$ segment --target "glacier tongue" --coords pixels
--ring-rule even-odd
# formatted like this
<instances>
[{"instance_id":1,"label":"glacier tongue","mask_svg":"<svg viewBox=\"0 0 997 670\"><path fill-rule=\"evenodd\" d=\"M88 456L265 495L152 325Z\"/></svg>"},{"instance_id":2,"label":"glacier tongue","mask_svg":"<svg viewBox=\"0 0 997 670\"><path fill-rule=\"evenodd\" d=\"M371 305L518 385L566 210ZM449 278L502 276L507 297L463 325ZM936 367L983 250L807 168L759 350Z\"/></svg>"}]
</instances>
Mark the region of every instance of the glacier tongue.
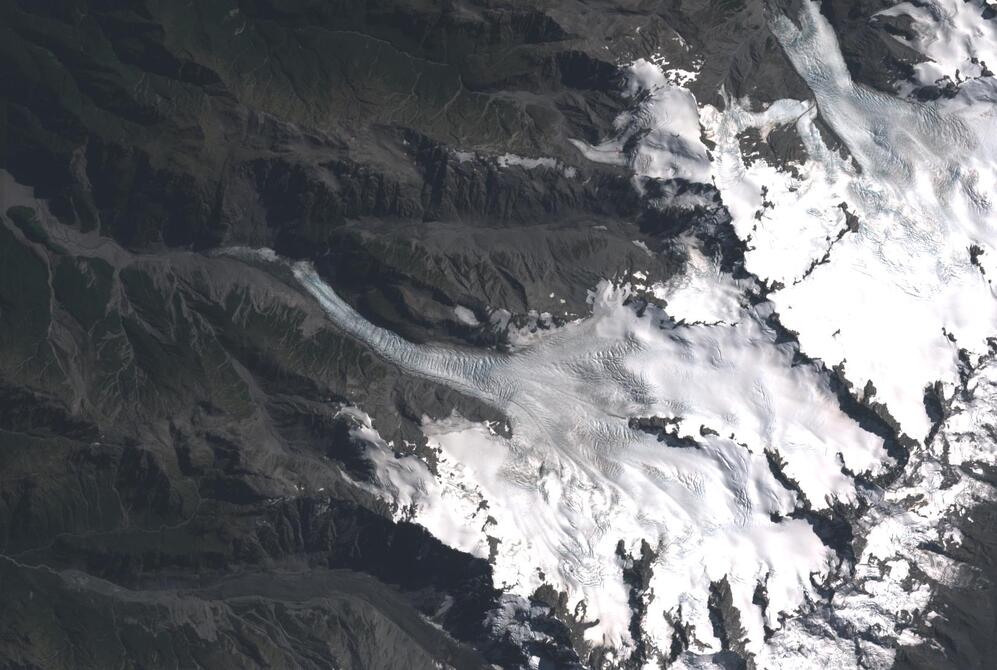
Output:
<instances>
[{"instance_id":1,"label":"glacier tongue","mask_svg":"<svg viewBox=\"0 0 997 670\"><path fill-rule=\"evenodd\" d=\"M413 519L453 546L483 556L490 555L490 537L497 541L494 559L496 584L524 597L546 582L568 593L572 606L584 600L587 619L599 622L586 632L593 643L629 648L631 610L616 547L638 554L643 539L656 551L650 602L643 629L654 646L666 651L679 612L703 650L720 651L709 618L710 585L726 576L753 653L761 649L764 626L778 628L780 612L791 612L812 595L811 574L829 575L838 557L821 543L806 521L787 518L802 502L775 477L768 459L775 458L814 508L855 501L854 481L842 471L878 473L886 458L881 442L842 413L821 374L806 365L793 365L793 346L777 343L760 314L744 311L735 325L677 325L664 311L650 305L641 316L625 302L631 290L604 282L593 294L593 315L539 338L535 343L507 355L411 344L365 321L334 293L309 265L297 263L293 272L337 325L407 371L465 391L505 411L512 431L509 439L457 417L424 425L430 445L440 451L438 482L417 468L376 457L385 486L399 505L415 505ZM669 434L660 438L635 426L631 419L658 418ZM759 584L767 590L770 605L765 612L752 600ZM454 521L454 509L467 515L462 524Z\"/></svg>"}]
</instances>

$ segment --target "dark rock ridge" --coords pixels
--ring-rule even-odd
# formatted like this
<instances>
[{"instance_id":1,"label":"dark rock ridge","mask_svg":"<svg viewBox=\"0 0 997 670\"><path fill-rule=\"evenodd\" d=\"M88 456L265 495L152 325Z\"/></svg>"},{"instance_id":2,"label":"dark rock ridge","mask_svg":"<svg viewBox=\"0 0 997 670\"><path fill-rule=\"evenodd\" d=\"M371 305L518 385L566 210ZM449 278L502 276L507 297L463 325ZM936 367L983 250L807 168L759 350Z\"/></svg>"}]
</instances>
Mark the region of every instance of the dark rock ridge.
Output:
<instances>
[{"instance_id":1,"label":"dark rock ridge","mask_svg":"<svg viewBox=\"0 0 997 670\"><path fill-rule=\"evenodd\" d=\"M451 390L402 374L335 330L285 276L213 253L222 246L272 247L287 257L312 260L332 285L365 316L412 339L503 346L499 323L567 319L586 313L586 292L596 281L640 269L663 280L683 262L675 239L691 234L731 272L743 277L743 246L713 186L675 180L635 182L628 169L588 163L568 140L600 141L614 135L613 120L634 102L622 96L620 62L660 55L672 66L701 73L691 87L701 102L723 105L721 92L759 104L810 95L767 29L765 2L622 0L323 2L307 0L209 0L192 4L151 0L0 0L0 589L0 667L336 667L353 668L523 666L532 654L559 668L579 666L579 630L556 594L538 594L516 625L539 634L522 638L487 627L485 616L499 605L488 562L453 551L413 524L395 522L387 504L353 484L372 474L339 409L356 405L374 417L376 430L400 452L422 448L422 416L500 420L492 410ZM828 1L821 6L842 37L843 53L856 80L887 91L908 74L915 57L892 38L908 29L901 22L871 19L880 6ZM623 560L637 626L647 585L649 550ZM739 664L737 624L718 584L714 610L730 647L719 661ZM765 156L787 164L801 153L790 132L770 135ZM851 526L836 511L821 538L850 552ZM896 437L882 416L858 406L849 409L891 439ZM690 643L679 611L672 662ZM936 662L930 651L914 650L901 658L920 668ZM588 666L611 665L603 651L582 650ZM639 645L633 663L650 655Z\"/></svg>"},{"instance_id":2,"label":"dark rock ridge","mask_svg":"<svg viewBox=\"0 0 997 670\"><path fill-rule=\"evenodd\" d=\"M106 667L107 654L153 665L259 666L281 662L300 667L393 667L391 659L410 654L419 663L450 657L461 667L481 667L485 660L466 646L484 636L483 621L496 599L487 562L448 549L417 526L389 521L384 504L345 480L366 477L337 411L348 397L386 418L377 426L398 444L422 439L413 415L447 416L453 408L484 420L489 411L446 390L400 376L326 326L316 307L270 275L234 261L186 253L135 257L108 242L92 251L42 214L48 242L30 242L3 216L0 303L4 320L0 425L0 538L6 599L0 664L34 667ZM273 572L293 573L293 593L263 588ZM204 593L241 574L243 596ZM90 639L114 633L121 639L109 648ZM446 627L448 635L422 623L416 611ZM53 627L52 619L87 622ZM164 607L177 618L160 621ZM386 658L381 643L394 645ZM245 616L264 623L246 625Z\"/></svg>"}]
</instances>

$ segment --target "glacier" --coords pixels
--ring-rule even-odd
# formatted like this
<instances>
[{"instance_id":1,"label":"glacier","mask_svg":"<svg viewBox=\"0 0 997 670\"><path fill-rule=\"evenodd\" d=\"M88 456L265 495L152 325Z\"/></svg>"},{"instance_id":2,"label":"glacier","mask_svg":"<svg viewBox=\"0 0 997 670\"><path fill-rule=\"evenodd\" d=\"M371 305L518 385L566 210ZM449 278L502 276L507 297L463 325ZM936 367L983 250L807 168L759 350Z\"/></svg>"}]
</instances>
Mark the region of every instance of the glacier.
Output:
<instances>
[{"instance_id":1,"label":"glacier","mask_svg":"<svg viewBox=\"0 0 997 670\"><path fill-rule=\"evenodd\" d=\"M992 77L959 78L957 65L993 48L993 32L959 4L940 0L932 12L919 5L897 5L887 13L907 13L923 25L912 45L928 57L915 76L924 84L949 74L960 83L958 95L928 103L914 100L906 83L892 96L852 82L831 27L814 2L803 1L799 17L769 16L772 32L814 96L809 100L783 100L761 107L728 97L721 108L703 105L659 64L641 59L630 66L627 93L642 102L616 122L619 136L597 145L575 143L588 159L629 166L639 178L713 182L722 196L737 235L746 242L745 267L753 278L734 280L688 239L685 272L659 281L640 273L593 287L589 316L523 340L509 353L411 342L362 318L306 263L292 264L293 275L337 327L404 371L457 389L502 411L508 426L471 422L459 416L423 418L423 432L436 456L433 470L415 456L397 457L361 408L344 408L375 467L377 483L357 482L390 502L397 518L419 523L449 545L492 561L495 586L524 599L546 583L567 594L569 609L589 624L585 638L626 658L637 644L624 563L647 543L653 552L652 575L636 628L653 653L665 657L679 625L691 640L675 667L711 667L710 656L723 648L711 621L710 594L724 580L742 629L742 650L759 667L890 667L897 645L924 643L901 622L930 607L930 579L951 582L963 569L954 561L923 549L928 542L951 547L961 540L950 519L993 494L988 486L956 470L995 462L990 438L997 399L993 345L997 316L992 278L997 270L992 194L997 186L997 91ZM870 483L897 468L880 439L846 414L828 380L833 366L853 385L853 395L886 416L911 445L904 471L881 487ZM745 154L738 137L754 128L762 139L781 126L795 129L807 156L788 170ZM852 561L823 544L804 513L852 509L854 531L864 542ZM924 410L925 389L938 389L948 408L946 421L936 426ZM961 30L966 40L929 40L933 25L942 36ZM772 325L774 317L798 336L788 343ZM843 150L832 149L819 120L840 139ZM839 635L842 625L859 632L853 637Z\"/></svg>"},{"instance_id":2,"label":"glacier","mask_svg":"<svg viewBox=\"0 0 997 670\"><path fill-rule=\"evenodd\" d=\"M791 612L813 594L812 575L830 575L839 558L823 545L806 520L791 517L804 497L816 509L857 500L853 473L878 474L889 460L880 440L843 413L826 380L813 366L793 363L794 345L780 342L759 311L743 309L736 324L677 324L665 311L650 304L639 313L627 300L632 289L603 282L592 294L592 313L509 354L413 344L369 323L339 298L307 263L294 264L294 274L339 327L409 373L432 379L492 404L508 417L511 436L457 417L424 425L430 446L438 450L439 479L409 462L374 458L390 500L451 546L488 558L491 538L500 542L494 560L496 585L526 598L545 582L563 591L597 623L586 631L591 642L619 649L630 648L630 608L617 546L637 555L643 540L656 552L651 605L642 629L664 653L673 633L669 618L691 625L701 650L721 650L709 620L710 584L726 577L755 651L760 651L765 626L778 628L780 613ZM634 427L633 418L665 419L671 440ZM798 492L784 486L773 473L772 458L799 487ZM764 614L752 601L759 584L768 592L769 606Z\"/></svg>"}]
</instances>

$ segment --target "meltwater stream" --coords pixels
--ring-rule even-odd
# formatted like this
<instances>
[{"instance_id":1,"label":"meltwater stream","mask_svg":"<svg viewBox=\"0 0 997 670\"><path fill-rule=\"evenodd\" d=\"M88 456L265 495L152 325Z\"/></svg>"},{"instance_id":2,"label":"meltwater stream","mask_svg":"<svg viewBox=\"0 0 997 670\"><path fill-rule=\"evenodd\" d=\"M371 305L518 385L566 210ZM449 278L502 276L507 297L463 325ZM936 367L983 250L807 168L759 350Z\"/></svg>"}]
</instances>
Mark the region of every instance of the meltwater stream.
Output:
<instances>
[{"instance_id":1,"label":"meltwater stream","mask_svg":"<svg viewBox=\"0 0 997 670\"><path fill-rule=\"evenodd\" d=\"M813 368L793 364L793 347L778 343L757 314L745 311L736 325L676 325L661 309L651 306L641 315L624 303L629 291L603 282L593 294L593 315L544 336L529 347L507 354L413 344L366 321L343 301L307 263L297 263L293 272L338 327L405 371L456 388L498 408L509 418L509 440L457 419L426 424L427 435L441 452L440 482L432 482L427 469L380 458L379 475L396 502L416 505L414 520L457 548L489 556L489 537L498 540L495 571L496 584L526 597L545 581L568 593L573 604L584 600L591 639L623 649L629 645L630 608L617 551L619 543L637 556L643 540L657 553L647 633L666 648L672 636L665 614L679 611L706 648L716 645L707 608L710 584L726 576L753 646L762 644L763 624L778 627L778 612L794 610L811 590L810 573L827 574L837 557L819 542L807 522L784 518L803 503L797 494L775 480L765 452L770 452L815 508L855 499L854 482L845 472L879 471L885 457L880 440L862 430L840 410L824 379ZM663 439L634 427L631 418L669 419L674 439ZM771 604L765 616L752 600L759 584L766 586Z\"/></svg>"}]
</instances>

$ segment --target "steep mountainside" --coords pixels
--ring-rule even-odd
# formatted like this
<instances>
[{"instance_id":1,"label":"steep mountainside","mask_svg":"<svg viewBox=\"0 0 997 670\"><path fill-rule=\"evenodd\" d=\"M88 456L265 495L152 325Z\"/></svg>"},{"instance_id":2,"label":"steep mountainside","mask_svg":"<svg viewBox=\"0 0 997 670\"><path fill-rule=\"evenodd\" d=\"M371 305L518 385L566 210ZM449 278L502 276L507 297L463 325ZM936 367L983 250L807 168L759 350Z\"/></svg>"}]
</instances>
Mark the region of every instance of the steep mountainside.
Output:
<instances>
[{"instance_id":1,"label":"steep mountainside","mask_svg":"<svg viewBox=\"0 0 997 670\"><path fill-rule=\"evenodd\" d=\"M54 1L0 0L0 663L3 668L426 668L805 667L808 648L844 667L987 667L997 618L994 584L994 355L992 151L995 11L982 4L761 0L358 0ZM923 268L930 280L875 289ZM909 295L942 299L889 312ZM940 233L917 224L956 221ZM897 205L897 188L918 194Z\"/></svg>"}]
</instances>

